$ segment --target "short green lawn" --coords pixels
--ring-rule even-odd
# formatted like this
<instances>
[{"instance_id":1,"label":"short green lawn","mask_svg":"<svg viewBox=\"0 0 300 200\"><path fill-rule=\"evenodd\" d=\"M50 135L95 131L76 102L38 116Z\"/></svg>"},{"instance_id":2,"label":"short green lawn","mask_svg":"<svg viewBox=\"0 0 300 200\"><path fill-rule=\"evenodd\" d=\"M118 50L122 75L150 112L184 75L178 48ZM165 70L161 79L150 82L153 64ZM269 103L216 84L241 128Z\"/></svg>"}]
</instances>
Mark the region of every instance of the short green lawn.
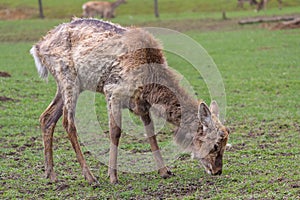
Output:
<instances>
[{"instance_id":1,"label":"short green lawn","mask_svg":"<svg viewBox=\"0 0 300 200\"><path fill-rule=\"evenodd\" d=\"M267 15L289 14L299 13L298 5L300 7L300 2L297 0L287 0L283 1L283 9L279 11L277 1L270 1L267 10L259 12L254 12L255 7L251 7L246 2L243 9L238 7L236 1L222 0L190 0L186 1L176 0L159 0L159 5L160 19L164 20L169 19L176 19L178 20L186 18L221 18L222 11L227 11L227 17L243 17ZM150 21L148 20L155 21L153 0L127 0L127 3L122 5L116 10L117 16L117 21L123 24L135 24L139 22ZM57 18L65 18L69 19L73 16L76 16L80 17L82 13L82 4L88 1L83 0L69 1L54 0L47 1L43 0L43 5L45 17L50 19ZM0 3L0 11L3 9L29 9L32 13L27 17L32 18L38 18L38 1L34 0L24 0L20 1L2 0Z\"/></svg>"},{"instance_id":2,"label":"short green lawn","mask_svg":"<svg viewBox=\"0 0 300 200\"><path fill-rule=\"evenodd\" d=\"M130 173L130 165L119 174L120 181L119 185L111 185L107 176L107 162L102 162L105 156L96 154L81 136L82 148L92 171L99 181L101 186L89 186L81 174L80 168L60 120L55 131L54 150L55 169L58 176L58 183L50 183L44 176L44 164L42 138L38 120L39 116L51 101L56 91L55 81L51 77L47 83L39 78L29 52L30 46L55 25L68 20L62 19L54 19L38 20L32 19L20 21L0 21L0 71L9 73L12 77L0 77L0 199L297 199L300 195L300 157L300 98L299 94L300 84L300 53L299 29L274 31L264 29L257 25L242 27L234 26L230 23L225 27L214 30L187 29L185 33L204 47L215 62L222 76L225 87L227 100L226 123L232 131L230 141L232 148L225 153L224 159L223 174L215 177L207 175L197 161L190 159L189 155L182 153L168 163L175 176L168 179L160 179L156 171L136 173ZM169 65L182 74L193 87L198 98L210 102L209 92L202 78L194 71L186 67L190 65L181 58L166 51ZM142 135L132 135L128 130L122 135L120 149L143 154L149 152L149 146ZM98 135L108 137L107 117L104 98L100 95L96 95L95 101L97 117L101 120ZM171 126L167 125L157 134L160 146L167 147L172 139ZM173 20L173 26L190 22L192 14L177 21ZM154 23L145 10L146 15L141 17L140 24ZM117 21L128 26L125 19L130 14L124 13ZM36 2L27 0L23 4L34 6ZM159 23L170 23L172 11L168 20L162 19ZM11 6L18 1L2 1ZM274 8L272 12L281 13ZM54 4L59 1L50 1Z\"/></svg>"}]
</instances>

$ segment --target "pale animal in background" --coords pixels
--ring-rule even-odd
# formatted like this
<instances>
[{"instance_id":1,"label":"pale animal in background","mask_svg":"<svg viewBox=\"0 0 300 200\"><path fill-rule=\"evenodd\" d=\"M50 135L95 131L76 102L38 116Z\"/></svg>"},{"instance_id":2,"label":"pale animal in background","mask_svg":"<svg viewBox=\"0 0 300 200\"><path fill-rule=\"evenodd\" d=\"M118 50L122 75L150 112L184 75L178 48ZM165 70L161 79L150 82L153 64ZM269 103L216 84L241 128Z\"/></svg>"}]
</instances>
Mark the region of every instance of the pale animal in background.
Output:
<instances>
[{"instance_id":1,"label":"pale animal in background","mask_svg":"<svg viewBox=\"0 0 300 200\"><path fill-rule=\"evenodd\" d=\"M249 2L249 3L251 6L256 5L259 3L255 0L238 0L238 2L237 6L241 8L244 8L244 4L245 2Z\"/></svg>"},{"instance_id":2,"label":"pale animal in background","mask_svg":"<svg viewBox=\"0 0 300 200\"><path fill-rule=\"evenodd\" d=\"M126 3L126 0L118 0L114 2L98 1L91 1L87 2L82 6L83 12L82 16L85 17L94 17L98 16L102 18L107 18L107 19L116 17L114 12L117 7L124 3Z\"/></svg>"},{"instance_id":3,"label":"pale animal in background","mask_svg":"<svg viewBox=\"0 0 300 200\"><path fill-rule=\"evenodd\" d=\"M244 2L249 2L250 5L253 6L255 5L256 6L256 10L254 11L259 11L263 9L266 9L267 5L269 1L270 0L238 0L238 7L244 8L242 7L244 7ZM279 9L283 8L282 7L282 0L277 0L279 5Z\"/></svg>"},{"instance_id":4,"label":"pale animal in background","mask_svg":"<svg viewBox=\"0 0 300 200\"><path fill-rule=\"evenodd\" d=\"M265 10L267 7L267 3L268 5L269 0L260 0L257 4L256 12L257 11L259 11L263 9ZM282 9L282 0L277 0L279 5L279 9Z\"/></svg>"}]
</instances>

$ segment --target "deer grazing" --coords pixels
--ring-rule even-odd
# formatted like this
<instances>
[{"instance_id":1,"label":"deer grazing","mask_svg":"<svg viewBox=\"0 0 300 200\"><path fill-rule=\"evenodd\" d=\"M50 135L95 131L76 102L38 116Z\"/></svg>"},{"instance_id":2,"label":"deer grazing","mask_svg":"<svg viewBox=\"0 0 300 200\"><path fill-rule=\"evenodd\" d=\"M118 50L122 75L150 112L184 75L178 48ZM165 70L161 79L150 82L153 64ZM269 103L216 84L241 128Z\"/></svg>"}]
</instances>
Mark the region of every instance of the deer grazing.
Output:
<instances>
[{"instance_id":1,"label":"deer grazing","mask_svg":"<svg viewBox=\"0 0 300 200\"><path fill-rule=\"evenodd\" d=\"M52 181L56 181L56 175L53 168L53 155L52 146L54 129L59 118L63 115L63 125L68 135L85 178L90 184L97 181L89 169L78 142L74 118L77 99L81 92L88 90L105 94L109 116L110 147L108 171L111 183L116 183L118 179L117 174L117 159L119 140L121 134L122 120L121 109L128 109L135 114L142 120L160 176L164 178L170 177L171 173L165 165L157 143L153 122L149 110L154 105L161 105L164 109L157 110L157 114L165 117L166 121L174 125L176 129L174 136L177 143L184 149L192 153L192 155L201 162L207 173L219 176L222 172L222 159L229 135L229 130L218 120L219 110L217 103L213 100L209 108L204 102L199 102L188 94L180 85L176 75L168 66L160 44L151 34L141 28L125 28L105 21L93 19L74 19L70 22L62 24L50 31L46 36L33 46L30 51L34 58L36 67L40 77L47 78L49 71L57 83L56 96L40 117L41 128L43 135L45 163L45 175Z\"/></svg>"},{"instance_id":2,"label":"deer grazing","mask_svg":"<svg viewBox=\"0 0 300 200\"><path fill-rule=\"evenodd\" d=\"M254 5L256 5L256 11L259 11L263 9L266 9L267 3L268 5L269 0L258 0L260 1L256 0L238 0L238 7L244 8L243 7L243 5L245 1L248 1L251 6ZM279 4L279 9L283 8L282 7L282 0L277 0Z\"/></svg>"},{"instance_id":3,"label":"deer grazing","mask_svg":"<svg viewBox=\"0 0 300 200\"><path fill-rule=\"evenodd\" d=\"M125 1L127 0L118 0L114 2L98 1L91 1L87 2L82 6L83 12L83 17L91 17L100 16L101 18L105 18L109 19L110 18L114 18L115 16L114 12L116 8L120 5L127 2Z\"/></svg>"},{"instance_id":4,"label":"deer grazing","mask_svg":"<svg viewBox=\"0 0 300 200\"><path fill-rule=\"evenodd\" d=\"M257 6L256 10L259 11L263 9L265 10L269 1L270 0L260 0L257 5ZM279 9L283 8L282 7L282 0L277 0L279 5Z\"/></svg>"},{"instance_id":5,"label":"deer grazing","mask_svg":"<svg viewBox=\"0 0 300 200\"><path fill-rule=\"evenodd\" d=\"M247 2L245 1L249 2L249 3L251 6L256 5L259 3L255 0L238 0L238 2L237 6L241 8L244 8L244 2Z\"/></svg>"}]
</instances>

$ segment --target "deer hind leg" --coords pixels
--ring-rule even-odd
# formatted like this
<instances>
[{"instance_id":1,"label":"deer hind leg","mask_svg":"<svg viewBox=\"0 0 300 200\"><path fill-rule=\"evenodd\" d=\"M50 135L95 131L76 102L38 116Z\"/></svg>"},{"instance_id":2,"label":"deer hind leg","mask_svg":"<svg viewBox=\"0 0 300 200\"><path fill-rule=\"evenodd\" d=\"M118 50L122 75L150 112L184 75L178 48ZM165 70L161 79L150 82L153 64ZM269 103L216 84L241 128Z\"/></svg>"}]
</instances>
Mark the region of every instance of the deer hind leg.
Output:
<instances>
[{"instance_id":1,"label":"deer hind leg","mask_svg":"<svg viewBox=\"0 0 300 200\"><path fill-rule=\"evenodd\" d=\"M53 146L52 148L53 142L53 133L57 122L62 115L63 102L61 94L59 90L60 89L58 89L55 97L48 107L42 114L40 118L40 122L43 135L44 150L45 166L45 172L46 178L50 178L52 182L56 181L56 175L53 169Z\"/></svg>"},{"instance_id":2,"label":"deer hind leg","mask_svg":"<svg viewBox=\"0 0 300 200\"><path fill-rule=\"evenodd\" d=\"M148 113L144 115L141 115L141 119L143 122L145 128L146 134L148 138L151 148L158 170L159 173L162 178L167 178L171 176L172 174L170 170L165 166L159 147L157 143L156 136L154 130L154 126L149 113Z\"/></svg>"},{"instance_id":3,"label":"deer hind leg","mask_svg":"<svg viewBox=\"0 0 300 200\"><path fill-rule=\"evenodd\" d=\"M244 8L244 0L238 0L238 2L237 7L242 8Z\"/></svg>"},{"instance_id":4,"label":"deer hind leg","mask_svg":"<svg viewBox=\"0 0 300 200\"><path fill-rule=\"evenodd\" d=\"M261 5L260 10L266 10L267 8L268 0L261 0Z\"/></svg>"},{"instance_id":5,"label":"deer hind leg","mask_svg":"<svg viewBox=\"0 0 300 200\"><path fill-rule=\"evenodd\" d=\"M258 12L264 8L264 3L265 5L264 0L261 0L258 2L257 3L256 11Z\"/></svg>"},{"instance_id":6,"label":"deer hind leg","mask_svg":"<svg viewBox=\"0 0 300 200\"><path fill-rule=\"evenodd\" d=\"M114 184L118 182L117 169L117 158L118 150L119 140L121 136L121 117L122 119L121 112L121 101L116 98L112 96L107 96L108 107L109 113L109 122L110 142L109 163L108 170L108 174L110 178L110 182Z\"/></svg>"},{"instance_id":7,"label":"deer hind leg","mask_svg":"<svg viewBox=\"0 0 300 200\"><path fill-rule=\"evenodd\" d=\"M278 0L279 6L280 11L282 8L282 0Z\"/></svg>"}]
</instances>

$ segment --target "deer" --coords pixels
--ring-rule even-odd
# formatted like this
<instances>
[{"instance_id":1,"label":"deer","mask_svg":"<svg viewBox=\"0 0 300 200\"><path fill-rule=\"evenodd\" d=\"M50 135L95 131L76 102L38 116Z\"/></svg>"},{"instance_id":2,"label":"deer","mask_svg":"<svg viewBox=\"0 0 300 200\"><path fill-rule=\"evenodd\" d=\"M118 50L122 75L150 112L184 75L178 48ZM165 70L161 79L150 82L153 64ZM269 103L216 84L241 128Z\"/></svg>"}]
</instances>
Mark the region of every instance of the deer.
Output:
<instances>
[{"instance_id":1,"label":"deer","mask_svg":"<svg viewBox=\"0 0 300 200\"><path fill-rule=\"evenodd\" d=\"M124 3L126 3L126 0L118 0L114 2L98 1L91 1L84 3L82 7L83 11L82 17L92 17L99 16L102 18L106 18L108 19L113 18L115 17L114 10L119 6Z\"/></svg>"},{"instance_id":2,"label":"deer","mask_svg":"<svg viewBox=\"0 0 300 200\"><path fill-rule=\"evenodd\" d=\"M257 11L259 11L263 9L265 10L269 1L267 0L260 0L257 4L256 12ZM279 5L279 9L282 9L282 0L277 0Z\"/></svg>"},{"instance_id":3,"label":"deer","mask_svg":"<svg viewBox=\"0 0 300 200\"><path fill-rule=\"evenodd\" d=\"M164 162L156 137L152 115L149 110L157 105L165 109L157 109L156 115L164 117L166 121L175 126L174 139L180 147L188 152L201 163L208 174L215 175L222 175L223 156L230 132L228 128L223 125L219 119L219 108L216 101L212 101L209 107L202 101L198 101L179 84L178 76L168 65L159 41L147 31L136 27L125 27L105 21L94 19L85 19L75 18L70 22L62 24L53 29L30 49L38 72L41 78L47 79L49 73L55 78L57 89L55 97L40 117L40 125L43 137L45 165L45 176L52 182L58 180L54 171L53 152L53 134L57 121L62 117L63 124L82 170L82 174L90 184L98 182L87 164L78 141L77 131L75 123L75 109L79 95L86 90L103 94L106 100L109 119L110 148L109 153L108 173L111 184L118 183L117 166L118 148L122 130L122 109L127 109L141 119L159 174L163 178L167 178L173 175Z\"/></svg>"},{"instance_id":4,"label":"deer","mask_svg":"<svg viewBox=\"0 0 300 200\"><path fill-rule=\"evenodd\" d=\"M259 3L255 0L238 0L238 2L237 7L244 8L244 2L247 2L245 1L249 2L250 6L256 5Z\"/></svg>"},{"instance_id":5,"label":"deer","mask_svg":"<svg viewBox=\"0 0 300 200\"><path fill-rule=\"evenodd\" d=\"M249 3L251 6L256 5L256 10L254 11L258 11L257 12L263 9L266 9L267 4L269 0L258 0L260 1L256 0L238 0L238 7L244 8L243 7L245 1L249 1ZM279 9L283 8L282 7L282 0L277 0L279 4Z\"/></svg>"}]
</instances>

